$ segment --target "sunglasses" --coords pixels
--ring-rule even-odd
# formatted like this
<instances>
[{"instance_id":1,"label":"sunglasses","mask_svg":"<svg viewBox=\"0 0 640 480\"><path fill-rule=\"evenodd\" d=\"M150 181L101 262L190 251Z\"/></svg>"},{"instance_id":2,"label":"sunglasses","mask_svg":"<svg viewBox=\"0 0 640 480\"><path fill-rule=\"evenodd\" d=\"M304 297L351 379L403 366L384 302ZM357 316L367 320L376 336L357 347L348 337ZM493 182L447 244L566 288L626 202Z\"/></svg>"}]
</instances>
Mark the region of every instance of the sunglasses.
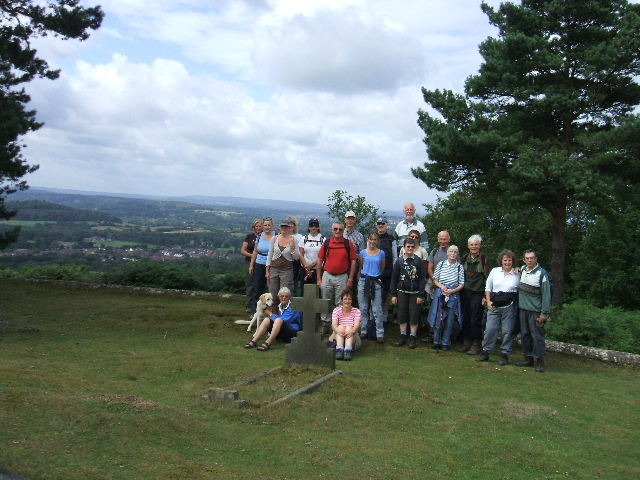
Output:
<instances>
[{"instance_id":1,"label":"sunglasses","mask_svg":"<svg viewBox=\"0 0 640 480\"><path fill-rule=\"evenodd\" d=\"M405 245L404 247L405 249L410 248L415 248L415 245Z\"/></svg>"}]
</instances>

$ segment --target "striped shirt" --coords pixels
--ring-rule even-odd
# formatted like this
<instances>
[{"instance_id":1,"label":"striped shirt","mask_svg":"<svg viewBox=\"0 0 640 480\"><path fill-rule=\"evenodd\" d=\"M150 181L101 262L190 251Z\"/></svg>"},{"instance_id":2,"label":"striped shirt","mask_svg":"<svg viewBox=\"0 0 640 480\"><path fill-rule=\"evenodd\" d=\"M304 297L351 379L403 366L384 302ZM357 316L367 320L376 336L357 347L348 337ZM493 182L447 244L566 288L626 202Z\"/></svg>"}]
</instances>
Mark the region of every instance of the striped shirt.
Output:
<instances>
[{"instance_id":1,"label":"striped shirt","mask_svg":"<svg viewBox=\"0 0 640 480\"><path fill-rule=\"evenodd\" d=\"M343 306L338 306L333 310L332 317L332 321L336 322L337 320L337 325L353 326L360 323L360 311L358 308L352 307L351 311L348 315L343 312Z\"/></svg>"},{"instance_id":2,"label":"striped shirt","mask_svg":"<svg viewBox=\"0 0 640 480\"><path fill-rule=\"evenodd\" d=\"M434 272L434 278L439 280L443 284L449 288L455 288L460 285L464 284L465 279L464 274L464 270L458 261L452 264L447 260L440 261L437 265Z\"/></svg>"}]
</instances>

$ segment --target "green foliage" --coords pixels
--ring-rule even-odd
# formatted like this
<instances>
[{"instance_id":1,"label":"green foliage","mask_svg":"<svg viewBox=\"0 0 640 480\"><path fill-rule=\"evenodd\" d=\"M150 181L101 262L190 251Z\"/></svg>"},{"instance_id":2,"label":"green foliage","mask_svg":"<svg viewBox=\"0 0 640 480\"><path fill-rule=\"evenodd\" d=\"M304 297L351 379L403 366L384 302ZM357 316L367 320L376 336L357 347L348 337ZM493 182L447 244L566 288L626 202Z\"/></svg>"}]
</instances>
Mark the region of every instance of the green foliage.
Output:
<instances>
[{"instance_id":1,"label":"green foliage","mask_svg":"<svg viewBox=\"0 0 640 480\"><path fill-rule=\"evenodd\" d=\"M587 234L581 244L576 256L571 276L573 297L588 299L597 306L615 305L628 309L640 309L640 296L636 293L640 291L640 265L634 261L634 248L640 238L640 209L629 207L606 217L602 216L589 225Z\"/></svg>"},{"instance_id":2,"label":"green foliage","mask_svg":"<svg viewBox=\"0 0 640 480\"><path fill-rule=\"evenodd\" d=\"M464 96L448 91L422 89L425 102L437 112L420 111L418 123L424 132L429 162L411 172L432 188L444 191L490 187L493 196L508 199L500 206L505 213L530 206L544 208L550 215L536 218L551 235L551 269L556 281L554 291L557 300L562 297L566 257L567 225L572 222L571 212L586 203L593 212L609 211L617 202L634 196L633 188L640 180L637 152L640 123L633 109L640 101L640 86L637 81L640 73L640 5L621 0L583 0L572 2L561 0L524 0L519 4L503 2L497 10L483 3L482 8L499 34L482 42L479 49L484 61L478 74L467 78Z\"/></svg>"},{"instance_id":3,"label":"green foliage","mask_svg":"<svg viewBox=\"0 0 640 480\"><path fill-rule=\"evenodd\" d=\"M20 137L40 128L42 124L36 121L35 111L25 109L30 99L21 85L31 81L37 77L52 79L58 78L59 71L50 69L46 61L38 57L31 43L37 38L51 35L64 39L88 39L88 29L97 29L101 24L103 13L100 7L87 8L79 6L79 0L53 0L46 3L29 0L0 0L0 218L5 219L11 218L12 212L5 207L5 195L27 188L26 182L20 179L25 175L34 171L39 167L27 163L21 152ZM5 235L0 243L0 247L12 238Z\"/></svg>"},{"instance_id":4,"label":"green foliage","mask_svg":"<svg viewBox=\"0 0 640 480\"><path fill-rule=\"evenodd\" d=\"M613 307L598 308L586 301L577 301L572 303L564 305L562 309L556 313L546 327L548 338L564 342L633 353L640 353L640 311L624 311L619 308Z\"/></svg>"},{"instance_id":5,"label":"green foliage","mask_svg":"<svg viewBox=\"0 0 640 480\"><path fill-rule=\"evenodd\" d=\"M385 214L385 212L379 212L379 208L374 206L366 201L366 198L359 195L355 197L342 190L337 190L328 197L328 216L334 221L340 221L344 223L345 217L345 213L350 210L355 212L357 219L356 228L365 236L372 232L376 232L376 219L380 216Z\"/></svg>"},{"instance_id":6,"label":"green foliage","mask_svg":"<svg viewBox=\"0 0 640 480\"><path fill-rule=\"evenodd\" d=\"M85 265L65 264L65 265L52 264L48 265L39 265L25 266L15 269L0 269L0 277L7 278L20 278L41 279L54 280L77 281L89 283L99 283L101 279L101 275L91 270L89 266Z\"/></svg>"}]
</instances>

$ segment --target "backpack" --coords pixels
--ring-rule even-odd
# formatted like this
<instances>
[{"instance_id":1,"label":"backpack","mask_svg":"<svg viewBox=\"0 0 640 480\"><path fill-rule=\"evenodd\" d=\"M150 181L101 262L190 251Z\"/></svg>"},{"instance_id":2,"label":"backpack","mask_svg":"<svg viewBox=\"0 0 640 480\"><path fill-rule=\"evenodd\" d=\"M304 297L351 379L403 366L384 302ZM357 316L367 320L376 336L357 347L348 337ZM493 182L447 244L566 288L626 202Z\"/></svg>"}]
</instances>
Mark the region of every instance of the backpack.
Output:
<instances>
[{"instance_id":1,"label":"backpack","mask_svg":"<svg viewBox=\"0 0 640 480\"><path fill-rule=\"evenodd\" d=\"M327 260L330 252L332 248L329 245L331 237L325 239L323 246L324 246L325 256L325 261ZM351 241L345 238L344 247L335 247L332 249L341 248L345 248L347 252L347 258L350 259L350 247Z\"/></svg>"}]
</instances>

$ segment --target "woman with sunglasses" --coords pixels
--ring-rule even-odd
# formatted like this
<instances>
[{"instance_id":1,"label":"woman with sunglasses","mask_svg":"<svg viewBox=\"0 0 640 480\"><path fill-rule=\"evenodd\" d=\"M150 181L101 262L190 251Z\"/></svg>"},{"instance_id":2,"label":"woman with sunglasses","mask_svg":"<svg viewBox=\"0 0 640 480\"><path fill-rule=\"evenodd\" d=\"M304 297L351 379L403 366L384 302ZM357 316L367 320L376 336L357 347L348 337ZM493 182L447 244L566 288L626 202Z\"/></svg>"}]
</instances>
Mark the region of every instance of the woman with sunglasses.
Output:
<instances>
[{"instance_id":1,"label":"woman with sunglasses","mask_svg":"<svg viewBox=\"0 0 640 480\"><path fill-rule=\"evenodd\" d=\"M294 262L300 259L300 251L297 240L293 234L293 224L288 218L284 218L280 223L280 233L272 239L267 257L266 268L266 277L268 282L269 290L274 298L277 298L280 287L287 287L292 293L294 290Z\"/></svg>"}]
</instances>

